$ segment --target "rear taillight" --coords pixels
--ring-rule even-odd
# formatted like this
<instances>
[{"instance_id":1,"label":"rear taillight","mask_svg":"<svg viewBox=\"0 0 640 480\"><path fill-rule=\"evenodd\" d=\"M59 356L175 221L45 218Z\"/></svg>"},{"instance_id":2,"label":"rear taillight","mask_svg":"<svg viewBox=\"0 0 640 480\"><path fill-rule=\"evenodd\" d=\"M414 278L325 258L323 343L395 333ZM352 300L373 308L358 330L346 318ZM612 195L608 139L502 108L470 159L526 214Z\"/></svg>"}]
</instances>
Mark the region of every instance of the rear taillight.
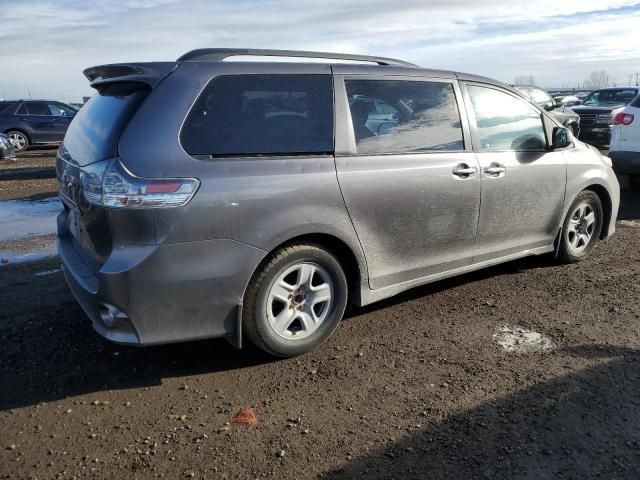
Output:
<instances>
[{"instance_id":1,"label":"rear taillight","mask_svg":"<svg viewBox=\"0 0 640 480\"><path fill-rule=\"evenodd\" d=\"M194 178L153 179L137 177L127 171L118 158L105 162L100 162L83 167L80 174L85 200L94 205L110 208L168 208L182 206L189 202L199 186L199 181Z\"/></svg>"},{"instance_id":2,"label":"rear taillight","mask_svg":"<svg viewBox=\"0 0 640 480\"><path fill-rule=\"evenodd\" d=\"M624 125L626 126L632 124L634 120L634 115L630 113L627 113L623 111L620 111L615 114L613 118L613 124L616 125Z\"/></svg>"}]
</instances>

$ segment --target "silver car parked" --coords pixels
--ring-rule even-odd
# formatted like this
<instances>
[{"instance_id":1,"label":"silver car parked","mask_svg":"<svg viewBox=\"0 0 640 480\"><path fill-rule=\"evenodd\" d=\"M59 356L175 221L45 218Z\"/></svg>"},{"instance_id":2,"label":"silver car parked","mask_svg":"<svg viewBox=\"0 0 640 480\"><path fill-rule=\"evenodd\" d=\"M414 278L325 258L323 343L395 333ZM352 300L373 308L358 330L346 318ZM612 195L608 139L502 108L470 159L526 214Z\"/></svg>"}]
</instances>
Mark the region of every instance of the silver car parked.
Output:
<instances>
[{"instance_id":1,"label":"silver car parked","mask_svg":"<svg viewBox=\"0 0 640 480\"><path fill-rule=\"evenodd\" d=\"M293 356L310 350L328 338L342 318L347 302L363 306L413 287L529 255L552 254L562 263L583 260L600 240L614 233L620 190L608 158L578 140L549 115L506 85L483 77L446 71L426 70L400 60L328 53L231 49L203 49L187 53L174 62L105 65L84 71L97 92L72 121L57 157L57 173L64 212L58 217L58 248L70 288L100 334L117 343L145 345L223 336L240 348L244 337L275 356ZM223 61L241 55L324 58L326 63ZM384 115L370 106L384 106Z\"/></svg>"}]
</instances>

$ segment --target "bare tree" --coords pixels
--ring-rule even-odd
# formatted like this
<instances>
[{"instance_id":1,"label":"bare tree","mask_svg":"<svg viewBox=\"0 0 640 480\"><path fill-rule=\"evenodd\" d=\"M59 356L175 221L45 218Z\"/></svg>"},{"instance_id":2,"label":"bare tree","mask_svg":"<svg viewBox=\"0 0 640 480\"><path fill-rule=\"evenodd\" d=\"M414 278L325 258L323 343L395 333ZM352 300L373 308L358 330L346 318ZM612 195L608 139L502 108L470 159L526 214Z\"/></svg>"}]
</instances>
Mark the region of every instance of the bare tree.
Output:
<instances>
[{"instance_id":1,"label":"bare tree","mask_svg":"<svg viewBox=\"0 0 640 480\"><path fill-rule=\"evenodd\" d=\"M587 86L594 89L599 88L606 87L609 82L609 78L608 74L606 70L601 70L597 71L592 71L585 81L585 86Z\"/></svg>"},{"instance_id":2,"label":"bare tree","mask_svg":"<svg viewBox=\"0 0 640 480\"><path fill-rule=\"evenodd\" d=\"M534 75L531 74L527 75L519 75L514 78L514 84L517 85L535 85L535 80Z\"/></svg>"}]
</instances>

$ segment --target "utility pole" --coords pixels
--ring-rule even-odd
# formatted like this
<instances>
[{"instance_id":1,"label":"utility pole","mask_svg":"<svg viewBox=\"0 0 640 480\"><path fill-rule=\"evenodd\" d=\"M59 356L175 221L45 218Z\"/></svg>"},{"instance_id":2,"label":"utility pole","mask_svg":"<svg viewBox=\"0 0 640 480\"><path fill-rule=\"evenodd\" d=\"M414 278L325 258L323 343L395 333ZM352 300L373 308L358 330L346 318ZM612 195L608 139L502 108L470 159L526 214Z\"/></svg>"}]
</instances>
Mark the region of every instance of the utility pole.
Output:
<instances>
[{"instance_id":1,"label":"utility pole","mask_svg":"<svg viewBox=\"0 0 640 480\"><path fill-rule=\"evenodd\" d=\"M635 76L636 76L635 86L639 86L639 82L640 72L636 72Z\"/></svg>"}]
</instances>

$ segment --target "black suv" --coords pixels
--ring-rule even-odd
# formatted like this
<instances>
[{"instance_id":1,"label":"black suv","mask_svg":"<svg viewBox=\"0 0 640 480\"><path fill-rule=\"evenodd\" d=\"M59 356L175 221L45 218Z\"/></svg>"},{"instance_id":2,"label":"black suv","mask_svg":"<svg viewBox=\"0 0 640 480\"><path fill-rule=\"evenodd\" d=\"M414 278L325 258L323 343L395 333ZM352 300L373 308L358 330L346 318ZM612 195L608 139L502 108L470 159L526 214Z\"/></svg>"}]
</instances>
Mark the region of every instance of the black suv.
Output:
<instances>
[{"instance_id":1,"label":"black suv","mask_svg":"<svg viewBox=\"0 0 640 480\"><path fill-rule=\"evenodd\" d=\"M11 140L17 152L21 152L33 145L53 145L61 143L71 121L76 114L77 110L61 102L45 100L18 100L14 101L0 101L0 133L6 133Z\"/></svg>"},{"instance_id":2,"label":"black suv","mask_svg":"<svg viewBox=\"0 0 640 480\"><path fill-rule=\"evenodd\" d=\"M581 105L572 108L580 117L580 140L598 146L608 146L610 142L610 126L612 122L611 113L615 109L626 106L640 93L640 87L614 87L609 88L594 90L587 95Z\"/></svg>"}]
</instances>

